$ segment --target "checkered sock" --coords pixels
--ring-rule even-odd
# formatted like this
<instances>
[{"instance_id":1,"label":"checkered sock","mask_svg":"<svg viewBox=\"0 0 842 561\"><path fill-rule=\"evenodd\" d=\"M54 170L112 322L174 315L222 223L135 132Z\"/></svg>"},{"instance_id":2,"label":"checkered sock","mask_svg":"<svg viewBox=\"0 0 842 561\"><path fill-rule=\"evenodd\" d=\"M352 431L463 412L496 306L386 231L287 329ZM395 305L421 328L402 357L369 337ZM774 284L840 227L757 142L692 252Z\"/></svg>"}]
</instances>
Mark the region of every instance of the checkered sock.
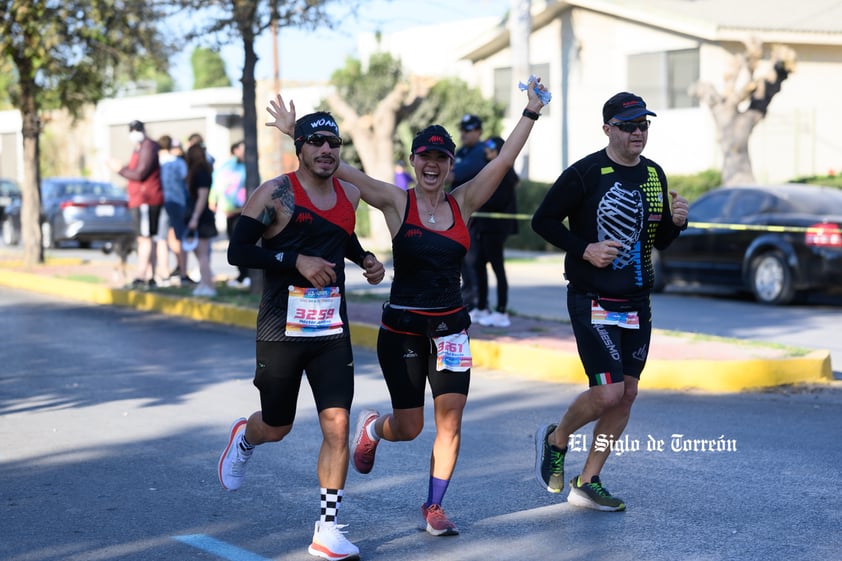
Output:
<instances>
[{"instance_id":1,"label":"checkered sock","mask_svg":"<svg viewBox=\"0 0 842 561\"><path fill-rule=\"evenodd\" d=\"M338 515L338 513L344 493L344 489L334 489L320 488L321 502L320 522L335 522Z\"/></svg>"},{"instance_id":2,"label":"checkered sock","mask_svg":"<svg viewBox=\"0 0 842 561\"><path fill-rule=\"evenodd\" d=\"M252 451L256 447L251 444L246 440L245 435L243 430L243 434L241 434L239 441L239 446L242 451L247 453Z\"/></svg>"}]
</instances>

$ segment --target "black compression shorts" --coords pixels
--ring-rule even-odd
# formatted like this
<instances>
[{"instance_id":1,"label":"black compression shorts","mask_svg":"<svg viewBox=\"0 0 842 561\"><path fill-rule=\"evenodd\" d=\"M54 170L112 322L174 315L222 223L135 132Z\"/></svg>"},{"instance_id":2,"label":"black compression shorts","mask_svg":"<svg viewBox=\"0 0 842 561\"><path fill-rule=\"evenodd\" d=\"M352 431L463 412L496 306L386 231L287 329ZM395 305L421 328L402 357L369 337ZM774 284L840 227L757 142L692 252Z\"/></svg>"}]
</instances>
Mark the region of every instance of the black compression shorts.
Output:
<instances>
[{"instance_id":1,"label":"black compression shorts","mask_svg":"<svg viewBox=\"0 0 842 561\"><path fill-rule=\"evenodd\" d=\"M318 412L335 407L350 410L354 391L353 358L350 339L346 337L327 341L257 342L256 349L257 362L254 380L254 385L259 389L263 421L273 427L291 425L294 419L302 375L306 372Z\"/></svg>"},{"instance_id":2,"label":"black compression shorts","mask_svg":"<svg viewBox=\"0 0 842 561\"><path fill-rule=\"evenodd\" d=\"M468 394L470 382L470 370L463 372L455 372L448 370L436 371L436 351L432 338L425 336L392 332L381 328L378 336L377 351L380 364L391 398L391 404L394 409L404 409L420 407L424 405L426 382L429 381L433 398L448 393Z\"/></svg>"},{"instance_id":3,"label":"black compression shorts","mask_svg":"<svg viewBox=\"0 0 842 561\"><path fill-rule=\"evenodd\" d=\"M638 310L640 329L621 328L615 325L594 325L591 320L591 310L592 296L568 289L568 309L579 355L589 380L589 386L623 382L625 376L630 376L639 380L647 359L652 330L651 309L648 302Z\"/></svg>"}]
</instances>

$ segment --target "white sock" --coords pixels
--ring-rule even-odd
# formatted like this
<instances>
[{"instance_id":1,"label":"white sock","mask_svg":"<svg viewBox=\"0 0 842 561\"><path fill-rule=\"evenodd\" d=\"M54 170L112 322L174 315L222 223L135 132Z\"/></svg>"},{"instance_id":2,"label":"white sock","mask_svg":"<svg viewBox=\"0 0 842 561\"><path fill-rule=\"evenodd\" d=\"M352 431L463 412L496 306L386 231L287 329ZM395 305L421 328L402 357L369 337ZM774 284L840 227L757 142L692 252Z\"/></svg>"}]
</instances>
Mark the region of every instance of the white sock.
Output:
<instances>
[{"instance_id":1,"label":"white sock","mask_svg":"<svg viewBox=\"0 0 842 561\"><path fill-rule=\"evenodd\" d=\"M372 422L367 425L366 430L367 435L371 440L375 441L379 441L380 437L376 433L375 429L376 419L375 422Z\"/></svg>"}]
</instances>

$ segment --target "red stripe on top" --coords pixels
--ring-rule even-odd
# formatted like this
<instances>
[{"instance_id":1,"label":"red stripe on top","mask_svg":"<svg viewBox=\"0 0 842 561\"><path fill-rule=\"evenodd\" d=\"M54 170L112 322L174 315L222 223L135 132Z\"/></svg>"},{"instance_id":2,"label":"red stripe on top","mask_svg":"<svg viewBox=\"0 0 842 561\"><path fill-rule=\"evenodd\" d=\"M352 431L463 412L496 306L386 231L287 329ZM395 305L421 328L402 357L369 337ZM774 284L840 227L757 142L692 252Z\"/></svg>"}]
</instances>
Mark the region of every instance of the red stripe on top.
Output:
<instances>
[{"instance_id":1,"label":"red stripe on top","mask_svg":"<svg viewBox=\"0 0 842 561\"><path fill-rule=\"evenodd\" d=\"M293 191L296 205L307 209L346 231L349 236L354 232L356 216L354 208L337 178L332 178L334 190L336 197L336 203L330 209L322 210L315 206L300 182L295 172L288 174L293 186ZM350 208L351 212L347 212L348 208L341 208L346 205Z\"/></svg>"},{"instance_id":2,"label":"red stripe on top","mask_svg":"<svg viewBox=\"0 0 842 561\"><path fill-rule=\"evenodd\" d=\"M409 206L409 211L405 221L408 225L419 226L429 231L452 240L462 245L467 249L470 245L470 235L461 215L461 210L453 197L445 193L446 200L450 207L454 218L453 223L449 229L443 231L430 229L425 224L418 213L417 198L415 188L408 189L408 193L411 198L411 203Z\"/></svg>"}]
</instances>

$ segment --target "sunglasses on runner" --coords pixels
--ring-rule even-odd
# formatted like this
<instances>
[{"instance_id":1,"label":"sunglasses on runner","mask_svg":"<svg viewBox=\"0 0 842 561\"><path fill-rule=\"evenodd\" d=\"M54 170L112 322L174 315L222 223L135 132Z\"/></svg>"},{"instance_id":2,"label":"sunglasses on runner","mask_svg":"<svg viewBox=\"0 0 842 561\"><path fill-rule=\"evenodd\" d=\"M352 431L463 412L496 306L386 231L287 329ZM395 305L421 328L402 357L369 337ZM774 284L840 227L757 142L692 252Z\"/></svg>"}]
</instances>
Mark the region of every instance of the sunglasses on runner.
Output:
<instances>
[{"instance_id":1,"label":"sunglasses on runner","mask_svg":"<svg viewBox=\"0 0 842 561\"><path fill-rule=\"evenodd\" d=\"M644 121L628 122L612 122L606 123L610 126L613 126L626 133L633 133L635 130L646 131L648 130L650 123L649 119Z\"/></svg>"},{"instance_id":2,"label":"sunglasses on runner","mask_svg":"<svg viewBox=\"0 0 842 561\"><path fill-rule=\"evenodd\" d=\"M319 147L321 147L326 141L330 148L339 148L343 142L341 137L325 135L316 133L304 137L304 142Z\"/></svg>"}]
</instances>

